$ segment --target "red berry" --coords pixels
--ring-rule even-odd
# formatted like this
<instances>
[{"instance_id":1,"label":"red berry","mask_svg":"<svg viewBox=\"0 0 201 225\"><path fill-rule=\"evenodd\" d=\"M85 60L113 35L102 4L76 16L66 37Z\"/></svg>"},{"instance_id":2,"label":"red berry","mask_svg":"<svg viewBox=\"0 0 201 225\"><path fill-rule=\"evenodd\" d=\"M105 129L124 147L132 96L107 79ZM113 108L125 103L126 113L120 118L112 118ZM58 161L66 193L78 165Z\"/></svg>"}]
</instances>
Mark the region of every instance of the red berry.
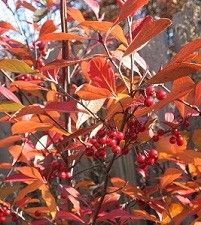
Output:
<instances>
[{"instance_id":1,"label":"red berry","mask_svg":"<svg viewBox=\"0 0 201 225\"><path fill-rule=\"evenodd\" d=\"M37 209L34 213L34 214L36 217L40 217L41 216L41 212L38 210Z\"/></svg>"},{"instance_id":2,"label":"red berry","mask_svg":"<svg viewBox=\"0 0 201 225\"><path fill-rule=\"evenodd\" d=\"M88 141L93 145L97 143L97 139L95 138L93 138Z\"/></svg>"},{"instance_id":3,"label":"red berry","mask_svg":"<svg viewBox=\"0 0 201 225\"><path fill-rule=\"evenodd\" d=\"M45 48L45 43L43 42L38 42L37 45L39 49L39 51L43 51Z\"/></svg>"},{"instance_id":4,"label":"red berry","mask_svg":"<svg viewBox=\"0 0 201 225\"><path fill-rule=\"evenodd\" d=\"M153 97L149 96L145 98L144 103L145 106L148 107L152 106L154 103L154 101Z\"/></svg>"},{"instance_id":5,"label":"red berry","mask_svg":"<svg viewBox=\"0 0 201 225\"><path fill-rule=\"evenodd\" d=\"M62 179L67 179L71 177L71 176L70 172L68 172L62 171L59 176L61 180Z\"/></svg>"},{"instance_id":6,"label":"red berry","mask_svg":"<svg viewBox=\"0 0 201 225\"><path fill-rule=\"evenodd\" d=\"M158 100L162 100L166 98L167 97L167 93L163 90L159 90L157 91L156 92L156 96Z\"/></svg>"},{"instance_id":7,"label":"red berry","mask_svg":"<svg viewBox=\"0 0 201 225\"><path fill-rule=\"evenodd\" d=\"M99 139L98 140L99 143L103 145L107 143L107 138L108 140L107 136L105 136Z\"/></svg>"},{"instance_id":8,"label":"red berry","mask_svg":"<svg viewBox=\"0 0 201 225\"><path fill-rule=\"evenodd\" d=\"M89 157L95 156L94 155L94 149L91 147L87 147L85 150L85 155Z\"/></svg>"},{"instance_id":9,"label":"red berry","mask_svg":"<svg viewBox=\"0 0 201 225\"><path fill-rule=\"evenodd\" d=\"M176 143L176 139L173 135L172 137L170 137L169 141L171 144L175 144Z\"/></svg>"},{"instance_id":10,"label":"red berry","mask_svg":"<svg viewBox=\"0 0 201 225\"><path fill-rule=\"evenodd\" d=\"M155 149L151 149L148 154L148 157L151 158L157 159L158 157L158 151Z\"/></svg>"},{"instance_id":11,"label":"red berry","mask_svg":"<svg viewBox=\"0 0 201 225\"><path fill-rule=\"evenodd\" d=\"M36 62L37 68L40 68L44 66L44 64L43 60L39 58L39 60L38 58Z\"/></svg>"},{"instance_id":12,"label":"red berry","mask_svg":"<svg viewBox=\"0 0 201 225\"><path fill-rule=\"evenodd\" d=\"M45 57L47 54L45 50L43 50L42 52L41 50L41 55Z\"/></svg>"},{"instance_id":13,"label":"red berry","mask_svg":"<svg viewBox=\"0 0 201 225\"><path fill-rule=\"evenodd\" d=\"M157 133L159 136L163 136L165 132L163 129L159 129L157 132Z\"/></svg>"},{"instance_id":14,"label":"red berry","mask_svg":"<svg viewBox=\"0 0 201 225\"><path fill-rule=\"evenodd\" d=\"M106 135L106 131L104 129L100 129L97 133L98 138L99 137L102 137Z\"/></svg>"},{"instance_id":15,"label":"red berry","mask_svg":"<svg viewBox=\"0 0 201 225\"><path fill-rule=\"evenodd\" d=\"M16 215L14 214L12 214L12 220L11 218L12 222L17 222L17 220L18 220Z\"/></svg>"},{"instance_id":16,"label":"red berry","mask_svg":"<svg viewBox=\"0 0 201 225\"><path fill-rule=\"evenodd\" d=\"M138 154L136 158L137 162L140 164L141 164L145 163L146 159L145 155L141 154Z\"/></svg>"},{"instance_id":17,"label":"red berry","mask_svg":"<svg viewBox=\"0 0 201 225\"><path fill-rule=\"evenodd\" d=\"M177 137L180 136L180 132L177 130L179 129L173 128L171 132L173 135Z\"/></svg>"},{"instance_id":18,"label":"red berry","mask_svg":"<svg viewBox=\"0 0 201 225\"><path fill-rule=\"evenodd\" d=\"M139 130L138 128L139 132L143 132L147 129L146 128L144 124L140 124L139 126Z\"/></svg>"},{"instance_id":19,"label":"red berry","mask_svg":"<svg viewBox=\"0 0 201 225\"><path fill-rule=\"evenodd\" d=\"M102 148L98 150L95 155L97 156L95 157L101 158L105 158L106 156L106 152L104 148Z\"/></svg>"},{"instance_id":20,"label":"red berry","mask_svg":"<svg viewBox=\"0 0 201 225\"><path fill-rule=\"evenodd\" d=\"M6 218L5 216L1 216L0 219L0 223L1 223L5 222Z\"/></svg>"},{"instance_id":21,"label":"red berry","mask_svg":"<svg viewBox=\"0 0 201 225\"><path fill-rule=\"evenodd\" d=\"M115 154L120 154L121 152L121 147L117 145L112 147L112 152Z\"/></svg>"},{"instance_id":22,"label":"red berry","mask_svg":"<svg viewBox=\"0 0 201 225\"><path fill-rule=\"evenodd\" d=\"M109 135L111 138L115 138L117 135L117 131L111 131L109 134Z\"/></svg>"},{"instance_id":23,"label":"red berry","mask_svg":"<svg viewBox=\"0 0 201 225\"><path fill-rule=\"evenodd\" d=\"M182 146L184 143L184 141L178 140L177 139L177 144L178 146Z\"/></svg>"},{"instance_id":24,"label":"red berry","mask_svg":"<svg viewBox=\"0 0 201 225\"><path fill-rule=\"evenodd\" d=\"M107 146L108 144L111 148L112 147L117 145L117 141L114 139L108 138L107 141Z\"/></svg>"},{"instance_id":25,"label":"red berry","mask_svg":"<svg viewBox=\"0 0 201 225\"><path fill-rule=\"evenodd\" d=\"M184 143L184 138L182 136L178 136L180 137L177 137L176 141L178 146L182 146Z\"/></svg>"},{"instance_id":26,"label":"red berry","mask_svg":"<svg viewBox=\"0 0 201 225\"><path fill-rule=\"evenodd\" d=\"M156 160L155 158L148 158L146 162L148 165L154 165Z\"/></svg>"},{"instance_id":27,"label":"red berry","mask_svg":"<svg viewBox=\"0 0 201 225\"><path fill-rule=\"evenodd\" d=\"M154 142L158 142L159 140L159 136L158 135L154 135L152 138L152 139Z\"/></svg>"},{"instance_id":28,"label":"red berry","mask_svg":"<svg viewBox=\"0 0 201 225\"><path fill-rule=\"evenodd\" d=\"M11 210L8 209L4 210L3 214L4 212L4 216L9 216L11 212L9 211Z\"/></svg>"},{"instance_id":29,"label":"red berry","mask_svg":"<svg viewBox=\"0 0 201 225\"><path fill-rule=\"evenodd\" d=\"M122 132L118 131L117 130L116 135L115 137L119 140L123 140L124 138L124 134Z\"/></svg>"},{"instance_id":30,"label":"red berry","mask_svg":"<svg viewBox=\"0 0 201 225\"><path fill-rule=\"evenodd\" d=\"M153 96L155 94L155 90L153 85L149 85L151 86L148 86L145 90L146 95L149 96Z\"/></svg>"}]
</instances>

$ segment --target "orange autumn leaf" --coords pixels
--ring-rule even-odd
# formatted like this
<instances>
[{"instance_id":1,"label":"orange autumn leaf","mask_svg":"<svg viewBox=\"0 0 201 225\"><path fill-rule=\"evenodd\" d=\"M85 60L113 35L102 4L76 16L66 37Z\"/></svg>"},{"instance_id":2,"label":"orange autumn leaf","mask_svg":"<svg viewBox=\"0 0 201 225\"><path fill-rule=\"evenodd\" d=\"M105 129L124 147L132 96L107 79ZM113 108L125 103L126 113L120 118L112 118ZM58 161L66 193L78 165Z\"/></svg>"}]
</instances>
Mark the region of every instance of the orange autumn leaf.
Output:
<instances>
[{"instance_id":1,"label":"orange autumn leaf","mask_svg":"<svg viewBox=\"0 0 201 225\"><path fill-rule=\"evenodd\" d=\"M11 83L10 86L10 90L13 91L20 91L18 90L31 91L41 90L44 88L42 88L36 84L30 82L24 81L15 81Z\"/></svg>"},{"instance_id":2,"label":"orange autumn leaf","mask_svg":"<svg viewBox=\"0 0 201 225\"><path fill-rule=\"evenodd\" d=\"M184 206L180 205L182 204L176 203L172 203L168 206L168 210L167 208L168 211L164 211L162 215L162 219L161 223L162 225L166 225L170 223L171 221L172 223L173 218L180 214L184 209Z\"/></svg>"},{"instance_id":3,"label":"orange autumn leaf","mask_svg":"<svg viewBox=\"0 0 201 225\"><path fill-rule=\"evenodd\" d=\"M168 94L166 98L149 107L145 107L141 109L135 110L137 111L133 114L137 117L139 117L145 115L150 112L155 111L155 112L166 106L168 104L173 102L174 100L179 99L191 92L195 87L197 85L191 82L186 82L185 85L179 86L175 90ZM181 79L183 78L178 78Z\"/></svg>"},{"instance_id":4,"label":"orange autumn leaf","mask_svg":"<svg viewBox=\"0 0 201 225\"><path fill-rule=\"evenodd\" d=\"M162 69L153 77L147 82L150 83L164 83L170 81L172 81L180 77L190 75L195 72L201 70L201 66L200 64L192 63L191 62L194 58L195 57L193 53L201 48L201 38L199 38L183 46L180 50L166 66Z\"/></svg>"},{"instance_id":5,"label":"orange autumn leaf","mask_svg":"<svg viewBox=\"0 0 201 225\"><path fill-rule=\"evenodd\" d=\"M21 138L19 135L11 135L11 136L1 139L0 140L0 148L5 147L7 147L14 144L16 142L22 139Z\"/></svg>"},{"instance_id":6,"label":"orange autumn leaf","mask_svg":"<svg viewBox=\"0 0 201 225\"><path fill-rule=\"evenodd\" d=\"M29 166L24 166L16 168L16 170L23 174L23 175L37 179L41 181L41 182L44 181L44 180L39 171L37 168Z\"/></svg>"},{"instance_id":7,"label":"orange autumn leaf","mask_svg":"<svg viewBox=\"0 0 201 225\"><path fill-rule=\"evenodd\" d=\"M119 15L117 19L114 23L114 25L115 25L121 22L129 16L134 15L135 15L137 11L138 11L150 1L148 0L127 0L122 6L120 10L120 11Z\"/></svg>"},{"instance_id":8,"label":"orange autumn leaf","mask_svg":"<svg viewBox=\"0 0 201 225\"><path fill-rule=\"evenodd\" d=\"M0 21L0 33L4 33L4 32L9 30L16 31L17 31L16 28L13 27L13 25L9 23L4 21Z\"/></svg>"},{"instance_id":9,"label":"orange autumn leaf","mask_svg":"<svg viewBox=\"0 0 201 225\"><path fill-rule=\"evenodd\" d=\"M147 82L150 84L165 83L167 82L176 80L176 79L190 75L200 70L201 70L201 65L196 64L192 63L182 62L183 63L177 62L172 64L171 64L161 70Z\"/></svg>"},{"instance_id":10,"label":"orange autumn leaf","mask_svg":"<svg viewBox=\"0 0 201 225\"><path fill-rule=\"evenodd\" d=\"M171 63L178 62L182 62L186 60L189 56L190 55L201 48L201 38L197 38L199 39L196 39L184 45L179 51L172 59L170 62Z\"/></svg>"},{"instance_id":11,"label":"orange autumn leaf","mask_svg":"<svg viewBox=\"0 0 201 225\"><path fill-rule=\"evenodd\" d=\"M85 21L79 24L84 27L86 27L92 29L96 31L103 32L108 32L110 28L111 28L113 24L112 22L102 21ZM118 25L116 25L112 28L111 33L114 37L115 37L121 42L126 45L127 45L127 41L126 36L125 38L122 28Z\"/></svg>"},{"instance_id":12,"label":"orange autumn leaf","mask_svg":"<svg viewBox=\"0 0 201 225\"><path fill-rule=\"evenodd\" d=\"M61 33L48 33L40 36L39 40L44 41L65 41L63 40L72 41L74 40L81 41L88 39L89 38L85 37L75 34L69 33L65 33L59 32Z\"/></svg>"},{"instance_id":13,"label":"orange autumn leaf","mask_svg":"<svg viewBox=\"0 0 201 225\"><path fill-rule=\"evenodd\" d=\"M161 137L157 143L155 145L158 152L162 153L166 153L172 155L177 155L177 154L185 151L187 146L187 142L185 138L184 139L184 144L181 146L176 145L178 144L172 144L169 142L170 136L163 136L165 137Z\"/></svg>"},{"instance_id":14,"label":"orange autumn leaf","mask_svg":"<svg viewBox=\"0 0 201 225\"><path fill-rule=\"evenodd\" d=\"M47 130L52 127L52 125L48 123L42 123L31 121L19 121L17 122L12 126L11 130L13 134L22 134L28 132L33 132L38 131Z\"/></svg>"},{"instance_id":15,"label":"orange autumn leaf","mask_svg":"<svg viewBox=\"0 0 201 225\"><path fill-rule=\"evenodd\" d=\"M108 98L112 97L112 95L110 91L105 88L97 87L94 86L89 84L84 84L77 88L77 89L75 93L82 99L85 100L92 100Z\"/></svg>"},{"instance_id":16,"label":"orange autumn leaf","mask_svg":"<svg viewBox=\"0 0 201 225\"><path fill-rule=\"evenodd\" d=\"M45 184L42 185L38 188L41 190L42 196L49 210L49 212L54 220L54 218L55 218L57 210L57 205L55 200L53 196L50 191L49 187Z\"/></svg>"},{"instance_id":17,"label":"orange autumn leaf","mask_svg":"<svg viewBox=\"0 0 201 225\"><path fill-rule=\"evenodd\" d=\"M85 20L80 10L75 8L69 7L67 11L68 15L72 18L80 23L84 21L85 21Z\"/></svg>"},{"instance_id":18,"label":"orange autumn leaf","mask_svg":"<svg viewBox=\"0 0 201 225\"><path fill-rule=\"evenodd\" d=\"M42 183L41 180L34 180L33 182L29 184L25 187L21 189L18 193L17 197L15 198L15 202L17 202L23 199L28 194L35 191L36 190L41 186L43 185L43 181Z\"/></svg>"},{"instance_id":19,"label":"orange autumn leaf","mask_svg":"<svg viewBox=\"0 0 201 225\"><path fill-rule=\"evenodd\" d=\"M135 219L140 219L147 220L155 222L158 222L157 218L153 215L151 215L144 210L134 210L132 213Z\"/></svg>"},{"instance_id":20,"label":"orange autumn leaf","mask_svg":"<svg viewBox=\"0 0 201 225\"><path fill-rule=\"evenodd\" d=\"M56 26L54 24L53 20L50 20L50 19L46 21L42 26L40 30L39 37L40 37L46 34L54 32L56 30Z\"/></svg>"},{"instance_id":21,"label":"orange autumn leaf","mask_svg":"<svg viewBox=\"0 0 201 225\"><path fill-rule=\"evenodd\" d=\"M178 169L174 168L169 168L165 171L164 176L163 174L160 178L160 184L162 189L166 188L166 186L170 185L174 181L180 177L181 177L182 173L182 171Z\"/></svg>"},{"instance_id":22,"label":"orange autumn leaf","mask_svg":"<svg viewBox=\"0 0 201 225\"><path fill-rule=\"evenodd\" d=\"M145 197L143 191L138 188L137 186L130 184L128 184L128 182L123 180L123 179L117 177L113 177L112 179L111 177L111 182L114 187L118 188L117 190L121 191L122 192L126 195L132 198L135 198L133 199L139 198L143 199Z\"/></svg>"},{"instance_id":23,"label":"orange autumn leaf","mask_svg":"<svg viewBox=\"0 0 201 225\"><path fill-rule=\"evenodd\" d=\"M171 25L171 21L170 20L165 18L162 18L158 20L147 20L143 25L141 29L138 33L134 38L132 42L126 50L123 56L126 56L137 50L143 45L149 41L154 37L159 34L169 26Z\"/></svg>"}]
</instances>

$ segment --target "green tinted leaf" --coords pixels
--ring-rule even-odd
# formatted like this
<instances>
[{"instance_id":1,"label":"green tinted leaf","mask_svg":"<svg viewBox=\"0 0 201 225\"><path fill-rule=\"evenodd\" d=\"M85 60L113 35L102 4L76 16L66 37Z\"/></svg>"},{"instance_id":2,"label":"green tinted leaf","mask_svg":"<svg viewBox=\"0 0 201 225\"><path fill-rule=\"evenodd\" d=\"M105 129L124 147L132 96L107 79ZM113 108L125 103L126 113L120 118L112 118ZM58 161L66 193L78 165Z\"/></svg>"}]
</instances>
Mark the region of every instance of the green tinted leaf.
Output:
<instances>
[{"instance_id":1,"label":"green tinted leaf","mask_svg":"<svg viewBox=\"0 0 201 225\"><path fill-rule=\"evenodd\" d=\"M0 106L0 112L15 112L23 108L24 106L21 104L13 102L8 102L6 103L1 103Z\"/></svg>"},{"instance_id":2,"label":"green tinted leaf","mask_svg":"<svg viewBox=\"0 0 201 225\"><path fill-rule=\"evenodd\" d=\"M16 59L2 59L4 60L0 60L0 69L2 69L9 72L22 73L35 73L35 71L24 62Z\"/></svg>"}]
</instances>

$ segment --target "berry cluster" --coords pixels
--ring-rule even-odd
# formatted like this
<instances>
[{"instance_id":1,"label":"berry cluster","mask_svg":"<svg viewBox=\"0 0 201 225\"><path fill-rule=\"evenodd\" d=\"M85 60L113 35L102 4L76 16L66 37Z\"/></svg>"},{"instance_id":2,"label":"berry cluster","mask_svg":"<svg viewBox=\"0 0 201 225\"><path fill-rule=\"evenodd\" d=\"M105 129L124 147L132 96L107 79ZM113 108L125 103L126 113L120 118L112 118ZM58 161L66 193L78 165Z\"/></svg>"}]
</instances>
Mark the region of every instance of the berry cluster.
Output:
<instances>
[{"instance_id":1,"label":"berry cluster","mask_svg":"<svg viewBox=\"0 0 201 225\"><path fill-rule=\"evenodd\" d=\"M158 129L157 133L152 137L152 139L154 142L158 142L161 136L163 136L165 133L166 132L162 129Z\"/></svg>"},{"instance_id":2,"label":"berry cluster","mask_svg":"<svg viewBox=\"0 0 201 225\"><path fill-rule=\"evenodd\" d=\"M126 135L126 139L132 141L136 141L138 137L138 134L145 131L146 129L146 128L145 124L138 121L139 120L136 120L132 121L134 120L130 121L128 127L129 127L128 131Z\"/></svg>"},{"instance_id":3,"label":"berry cluster","mask_svg":"<svg viewBox=\"0 0 201 225\"><path fill-rule=\"evenodd\" d=\"M145 90L145 92L146 96L144 100L144 104L146 107L150 107L151 106L155 103L154 96L159 100L162 100L166 98L167 97L167 93L163 90L162 89L156 90L155 89L153 85L148 86Z\"/></svg>"},{"instance_id":4,"label":"berry cluster","mask_svg":"<svg viewBox=\"0 0 201 225\"><path fill-rule=\"evenodd\" d=\"M141 153L137 154L136 159L136 160L138 164L138 173L142 175L144 177L146 177L148 166L151 166L155 164L158 158L158 153L156 149L152 149L148 151L143 154Z\"/></svg>"},{"instance_id":5,"label":"berry cluster","mask_svg":"<svg viewBox=\"0 0 201 225\"><path fill-rule=\"evenodd\" d=\"M173 128L171 132L172 134L172 135L169 140L170 143L173 144L177 144L178 146L182 146L184 143L184 139L181 134L178 130L178 129Z\"/></svg>"},{"instance_id":6,"label":"berry cluster","mask_svg":"<svg viewBox=\"0 0 201 225\"><path fill-rule=\"evenodd\" d=\"M53 178L58 177L62 180L69 179L71 178L71 173L68 171L66 169L63 163L61 162L59 162L55 160L51 163L51 167L52 171L48 174L48 178L53 179Z\"/></svg>"},{"instance_id":7,"label":"berry cluster","mask_svg":"<svg viewBox=\"0 0 201 225\"><path fill-rule=\"evenodd\" d=\"M0 223L2 223L6 221L6 217L10 215L11 214L10 209L9 210L7 206L1 206L0 211Z\"/></svg>"},{"instance_id":8,"label":"berry cluster","mask_svg":"<svg viewBox=\"0 0 201 225\"><path fill-rule=\"evenodd\" d=\"M47 55L46 50L46 44L44 42L38 41L34 43L33 42L33 47L34 45L35 49L38 49L38 51L41 57L45 57Z\"/></svg>"},{"instance_id":9,"label":"berry cluster","mask_svg":"<svg viewBox=\"0 0 201 225\"><path fill-rule=\"evenodd\" d=\"M120 141L124 139L124 135L122 132L115 130L108 130L102 129L97 132L96 136L95 136L89 140L89 143L92 145L85 149L85 155L89 157L91 157L103 159L105 158L107 154L106 152L106 148L110 148L113 153L116 154L123 154L128 150L126 149L122 149L119 144L120 144Z\"/></svg>"},{"instance_id":10,"label":"berry cluster","mask_svg":"<svg viewBox=\"0 0 201 225\"><path fill-rule=\"evenodd\" d=\"M38 58L36 61L36 68L40 69L42 67L45 65L43 60L44 56L45 58L47 54L46 49L46 44L44 42L38 41L36 42L34 42L33 45L36 50L38 50L39 57Z\"/></svg>"},{"instance_id":11,"label":"berry cluster","mask_svg":"<svg viewBox=\"0 0 201 225\"><path fill-rule=\"evenodd\" d=\"M20 74L22 75L18 76L17 80L26 81L37 81L42 80L42 78L36 75L26 74Z\"/></svg>"}]
</instances>

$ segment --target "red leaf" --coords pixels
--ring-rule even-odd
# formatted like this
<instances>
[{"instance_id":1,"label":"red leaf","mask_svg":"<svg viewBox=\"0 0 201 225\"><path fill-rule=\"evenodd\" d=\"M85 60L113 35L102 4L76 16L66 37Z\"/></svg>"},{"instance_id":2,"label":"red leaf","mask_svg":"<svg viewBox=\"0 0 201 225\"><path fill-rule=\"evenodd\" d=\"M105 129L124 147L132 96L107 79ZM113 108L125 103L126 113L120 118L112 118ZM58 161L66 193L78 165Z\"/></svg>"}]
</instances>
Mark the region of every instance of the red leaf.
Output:
<instances>
[{"instance_id":1,"label":"red leaf","mask_svg":"<svg viewBox=\"0 0 201 225\"><path fill-rule=\"evenodd\" d=\"M23 0L24 1L19 1L19 6L18 4L17 10L20 6L21 7L25 8L33 12L37 11L35 10L37 9L33 6L34 5L28 2Z\"/></svg>"},{"instance_id":2,"label":"red leaf","mask_svg":"<svg viewBox=\"0 0 201 225\"><path fill-rule=\"evenodd\" d=\"M196 106L200 106L201 104L201 82L200 82L198 83L197 84L195 90L195 99L194 103Z\"/></svg>"},{"instance_id":3,"label":"red leaf","mask_svg":"<svg viewBox=\"0 0 201 225\"><path fill-rule=\"evenodd\" d=\"M129 220L134 219L134 216L126 211L122 209L115 209L109 212L105 212L99 213L99 216L97 220L99 222L108 220L112 221L116 221L114 220L118 218L122 221L126 221Z\"/></svg>"},{"instance_id":4,"label":"red leaf","mask_svg":"<svg viewBox=\"0 0 201 225\"><path fill-rule=\"evenodd\" d=\"M77 102L72 100L71 101L65 102L51 102L46 105L45 108L46 111L50 111L65 112L76 112L80 111L77 107Z\"/></svg>"},{"instance_id":5,"label":"red leaf","mask_svg":"<svg viewBox=\"0 0 201 225\"><path fill-rule=\"evenodd\" d=\"M59 219L63 219L66 220L75 221L85 224L85 221L83 220L78 216L70 212L64 211L58 211L56 216L58 220Z\"/></svg>"},{"instance_id":6,"label":"red leaf","mask_svg":"<svg viewBox=\"0 0 201 225\"><path fill-rule=\"evenodd\" d=\"M17 135L12 135L14 136L10 136L6 138L2 139L0 139L0 148L5 147L7 147L14 144L15 142L21 140L21 137Z\"/></svg>"},{"instance_id":7,"label":"red leaf","mask_svg":"<svg viewBox=\"0 0 201 225\"><path fill-rule=\"evenodd\" d=\"M190 114L191 115L195 115L199 113L197 112L191 108L187 106L183 103L178 101L175 101L175 104L178 109L180 113L183 118ZM186 86L186 84L194 84L193 80L189 77L183 77L178 79L173 82L172 91L173 92L180 88L182 88L182 86ZM186 95L181 98L180 99L187 102L188 103L192 105L195 105L195 92L196 88L195 88L190 92L186 94ZM197 83L196 86L197 88Z\"/></svg>"},{"instance_id":8,"label":"red leaf","mask_svg":"<svg viewBox=\"0 0 201 225\"><path fill-rule=\"evenodd\" d=\"M129 16L131 15L135 15L137 11L139 11L143 6L147 4L149 0L127 0L123 6L122 6L118 17L114 24L115 25L119 23L125 19Z\"/></svg>"},{"instance_id":9,"label":"red leaf","mask_svg":"<svg viewBox=\"0 0 201 225\"><path fill-rule=\"evenodd\" d=\"M147 16L145 17L140 19L134 22L134 24L132 26L132 38L134 39L136 36L140 31L145 24L149 21L153 21L152 17L151 16Z\"/></svg>"},{"instance_id":10,"label":"red leaf","mask_svg":"<svg viewBox=\"0 0 201 225\"><path fill-rule=\"evenodd\" d=\"M89 77L91 81L91 84L97 87L105 88L110 91L110 92L115 94L116 92L115 75L110 65L105 58L101 57L95 57L97 58L93 59L89 62L89 66L88 71Z\"/></svg>"},{"instance_id":11,"label":"red leaf","mask_svg":"<svg viewBox=\"0 0 201 225\"><path fill-rule=\"evenodd\" d=\"M7 162L3 163L0 163L0 169L11 169L12 168L12 164L10 163L5 163Z\"/></svg>"},{"instance_id":12,"label":"red leaf","mask_svg":"<svg viewBox=\"0 0 201 225\"><path fill-rule=\"evenodd\" d=\"M2 94L8 99L17 103L21 103L19 99L18 99L16 95L15 95L8 89L6 87L0 86L0 93Z\"/></svg>"},{"instance_id":13,"label":"red leaf","mask_svg":"<svg viewBox=\"0 0 201 225\"><path fill-rule=\"evenodd\" d=\"M0 33L4 33L4 32L9 30L18 31L9 23L4 21L0 21Z\"/></svg>"},{"instance_id":14,"label":"red leaf","mask_svg":"<svg viewBox=\"0 0 201 225\"><path fill-rule=\"evenodd\" d=\"M93 11L95 14L98 19L99 17L99 12L100 8L99 4L97 0L83 0Z\"/></svg>"},{"instance_id":15,"label":"red leaf","mask_svg":"<svg viewBox=\"0 0 201 225\"><path fill-rule=\"evenodd\" d=\"M154 37L160 33L171 24L171 22L170 20L165 18L162 18L158 20L147 19L146 22L145 20L141 29L133 40L129 47L126 50L124 54L124 56L128 55L137 50L143 45Z\"/></svg>"},{"instance_id":16,"label":"red leaf","mask_svg":"<svg viewBox=\"0 0 201 225\"><path fill-rule=\"evenodd\" d=\"M36 178L25 176L27 175L19 174L13 174L15 175L11 175L3 180L5 181L3 182L25 182L25 183L27 182L36 180Z\"/></svg>"},{"instance_id":17,"label":"red leaf","mask_svg":"<svg viewBox=\"0 0 201 225\"><path fill-rule=\"evenodd\" d=\"M150 84L165 83L171 81L173 81L181 77L184 77L192 74L199 70L201 70L201 66L197 64L192 63L188 63L182 62L184 63L177 62L176 63L170 64L165 67L161 70L146 83Z\"/></svg>"},{"instance_id":18,"label":"red leaf","mask_svg":"<svg viewBox=\"0 0 201 225\"><path fill-rule=\"evenodd\" d=\"M62 32L58 33L51 33L45 34L41 36L40 36L39 40L44 41L61 41L65 40L72 41L74 40L81 41L88 39L87 37L80 36L76 34L67 33L63 33Z\"/></svg>"},{"instance_id":19,"label":"red leaf","mask_svg":"<svg viewBox=\"0 0 201 225\"><path fill-rule=\"evenodd\" d=\"M182 47L178 53L174 56L170 62L170 63L181 62L185 60L187 59L185 58L188 58L190 54L194 53L196 51L201 48L201 38L199 38L195 40L189 43L188 43Z\"/></svg>"},{"instance_id":20,"label":"red leaf","mask_svg":"<svg viewBox=\"0 0 201 225\"><path fill-rule=\"evenodd\" d=\"M56 30L56 26L54 24L53 20L47 20L42 26L40 30L39 37L40 37L46 34L54 32Z\"/></svg>"}]
</instances>

